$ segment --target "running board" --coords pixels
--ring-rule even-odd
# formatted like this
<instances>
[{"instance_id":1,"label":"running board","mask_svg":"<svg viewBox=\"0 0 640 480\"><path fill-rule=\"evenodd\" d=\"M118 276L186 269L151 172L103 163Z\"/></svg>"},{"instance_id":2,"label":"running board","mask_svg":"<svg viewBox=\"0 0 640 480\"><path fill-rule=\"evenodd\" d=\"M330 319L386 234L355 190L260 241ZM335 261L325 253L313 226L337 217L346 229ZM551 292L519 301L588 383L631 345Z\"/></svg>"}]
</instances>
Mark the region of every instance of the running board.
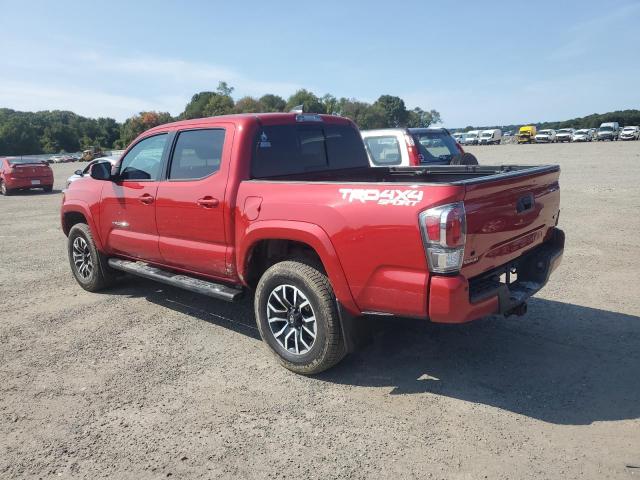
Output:
<instances>
[{"instance_id":1,"label":"running board","mask_svg":"<svg viewBox=\"0 0 640 480\"><path fill-rule=\"evenodd\" d=\"M228 286L211 282L161 269L142 262L129 261L116 258L110 258L107 263L111 268L169 285L211 297L231 302L237 300L242 293L242 290Z\"/></svg>"}]
</instances>

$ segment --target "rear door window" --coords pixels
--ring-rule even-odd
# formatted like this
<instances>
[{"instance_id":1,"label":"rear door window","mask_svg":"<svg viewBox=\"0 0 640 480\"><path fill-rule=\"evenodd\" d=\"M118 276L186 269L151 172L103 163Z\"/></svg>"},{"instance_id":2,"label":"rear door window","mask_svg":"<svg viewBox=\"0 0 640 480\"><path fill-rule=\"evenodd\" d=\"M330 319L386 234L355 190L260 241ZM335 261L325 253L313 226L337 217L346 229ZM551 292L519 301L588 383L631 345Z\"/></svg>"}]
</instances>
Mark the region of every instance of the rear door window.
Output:
<instances>
[{"instance_id":1,"label":"rear door window","mask_svg":"<svg viewBox=\"0 0 640 480\"><path fill-rule=\"evenodd\" d=\"M175 180L200 179L208 176L218 171L220 167L225 136L225 129L204 129L200 130L184 131L179 133L173 152L169 174L169 180Z\"/></svg>"},{"instance_id":2,"label":"rear door window","mask_svg":"<svg viewBox=\"0 0 640 480\"><path fill-rule=\"evenodd\" d=\"M375 165L385 166L400 165L402 161L400 147L397 137L393 136L379 136L375 137L368 137L364 139L365 144L372 160Z\"/></svg>"},{"instance_id":3,"label":"rear door window","mask_svg":"<svg viewBox=\"0 0 640 480\"><path fill-rule=\"evenodd\" d=\"M347 125L277 125L265 126L257 134L251 168L252 178L266 178L317 171L334 170L369 166L361 137L356 129Z\"/></svg>"}]
</instances>

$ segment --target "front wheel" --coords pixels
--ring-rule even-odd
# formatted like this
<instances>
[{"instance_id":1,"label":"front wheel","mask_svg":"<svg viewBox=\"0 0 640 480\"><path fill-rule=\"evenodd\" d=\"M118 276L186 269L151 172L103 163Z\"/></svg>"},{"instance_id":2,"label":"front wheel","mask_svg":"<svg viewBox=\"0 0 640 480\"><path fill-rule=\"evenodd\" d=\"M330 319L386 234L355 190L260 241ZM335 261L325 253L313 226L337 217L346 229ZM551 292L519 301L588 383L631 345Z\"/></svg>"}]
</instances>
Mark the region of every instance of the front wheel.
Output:
<instances>
[{"instance_id":1,"label":"front wheel","mask_svg":"<svg viewBox=\"0 0 640 480\"><path fill-rule=\"evenodd\" d=\"M299 261L283 261L272 266L262 276L256 289L255 304L255 315L262 339L284 367L296 373L309 375L318 373L328 369L338 363L346 353L336 305L336 300L326 274L318 267Z\"/></svg>"},{"instance_id":2,"label":"front wheel","mask_svg":"<svg viewBox=\"0 0 640 480\"><path fill-rule=\"evenodd\" d=\"M70 231L68 237L68 254L72 272L76 280L80 285L84 289L91 292L96 292L110 286L114 281L116 277L114 271L107 266L106 259L97 249L88 225L81 223L73 226Z\"/></svg>"}]
</instances>

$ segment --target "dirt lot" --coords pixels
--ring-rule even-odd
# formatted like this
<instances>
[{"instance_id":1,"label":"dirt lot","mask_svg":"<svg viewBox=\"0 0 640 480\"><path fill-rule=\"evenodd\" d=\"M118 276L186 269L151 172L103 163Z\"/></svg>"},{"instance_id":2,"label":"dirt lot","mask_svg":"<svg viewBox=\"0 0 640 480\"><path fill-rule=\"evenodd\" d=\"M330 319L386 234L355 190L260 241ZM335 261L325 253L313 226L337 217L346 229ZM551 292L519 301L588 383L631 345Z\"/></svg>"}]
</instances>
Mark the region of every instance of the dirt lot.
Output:
<instances>
[{"instance_id":1,"label":"dirt lot","mask_svg":"<svg viewBox=\"0 0 640 480\"><path fill-rule=\"evenodd\" d=\"M234 306L144 281L130 280L103 294L86 294L71 277L58 215L62 183L77 165L55 165L56 193L31 193L0 199L0 478L167 478L594 478L640 478L640 142L612 143L479 147L469 149L484 163L561 163L562 208L561 225L568 237L564 262L547 287L531 302L526 317L506 319L494 317L463 326L443 327L405 319L372 320L373 342L329 372L314 378L299 377L279 367L259 341L250 300Z\"/></svg>"}]
</instances>

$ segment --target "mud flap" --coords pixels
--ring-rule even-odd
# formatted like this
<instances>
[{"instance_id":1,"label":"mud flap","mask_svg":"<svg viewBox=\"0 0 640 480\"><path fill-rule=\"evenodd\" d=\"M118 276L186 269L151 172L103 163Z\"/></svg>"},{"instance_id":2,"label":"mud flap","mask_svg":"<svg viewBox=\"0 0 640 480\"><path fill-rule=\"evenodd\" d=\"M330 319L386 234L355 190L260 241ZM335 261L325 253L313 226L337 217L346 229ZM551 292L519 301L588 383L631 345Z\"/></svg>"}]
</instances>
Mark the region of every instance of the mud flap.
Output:
<instances>
[{"instance_id":1,"label":"mud flap","mask_svg":"<svg viewBox=\"0 0 640 480\"><path fill-rule=\"evenodd\" d=\"M346 353L351 353L355 351L370 342L371 338L371 333L370 329L366 323L366 319L361 316L355 316L350 313L337 301L337 307Z\"/></svg>"}]
</instances>

